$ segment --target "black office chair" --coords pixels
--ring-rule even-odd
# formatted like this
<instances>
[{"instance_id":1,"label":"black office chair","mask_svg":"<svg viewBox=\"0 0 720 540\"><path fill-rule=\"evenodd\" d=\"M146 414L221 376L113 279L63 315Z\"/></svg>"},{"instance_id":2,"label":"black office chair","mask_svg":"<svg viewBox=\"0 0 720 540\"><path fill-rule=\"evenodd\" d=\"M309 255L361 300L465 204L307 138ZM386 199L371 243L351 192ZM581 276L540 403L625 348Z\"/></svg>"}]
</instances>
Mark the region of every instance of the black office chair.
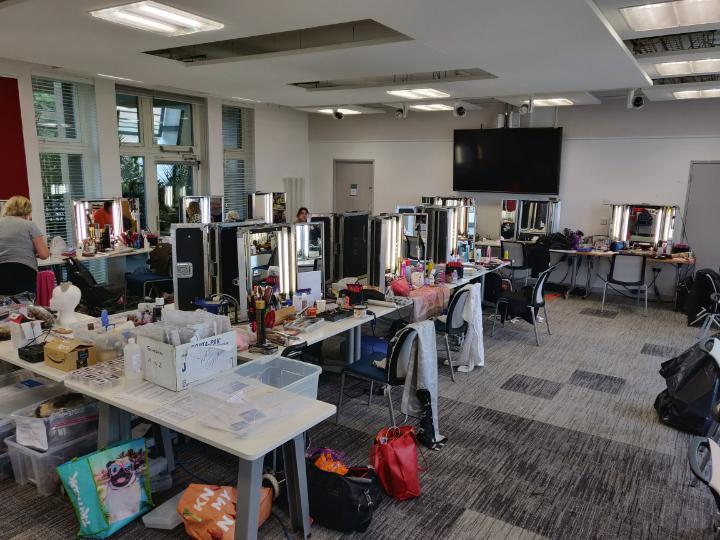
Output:
<instances>
[{"instance_id":1,"label":"black office chair","mask_svg":"<svg viewBox=\"0 0 720 540\"><path fill-rule=\"evenodd\" d=\"M97 314L106 308L110 313L119 309L118 302L122 297L122 295L97 282L91 272L73 256L66 259L66 264L68 280L80 289L82 301L85 303L90 313Z\"/></svg>"},{"instance_id":2,"label":"black office chair","mask_svg":"<svg viewBox=\"0 0 720 540\"><path fill-rule=\"evenodd\" d=\"M469 289L462 289L453 296L449 305L447 314L433 318L436 332L444 337L446 351L451 374L452 381L455 382L455 376L454 369L449 342L449 335L460 336L465 334L468 326L462 315L469 293Z\"/></svg>"},{"instance_id":3,"label":"black office chair","mask_svg":"<svg viewBox=\"0 0 720 540\"><path fill-rule=\"evenodd\" d=\"M37 270L31 267L21 263L10 262L0 264L0 295L13 295L25 292L30 292L35 293L37 284Z\"/></svg>"},{"instance_id":4,"label":"black office chair","mask_svg":"<svg viewBox=\"0 0 720 540\"><path fill-rule=\"evenodd\" d=\"M498 314L500 314L502 325L508 316L517 316L529 323L533 325L537 345L540 346L537 324L537 318L540 308L542 308L549 336L551 333L544 295L544 287L547 280L556 267L552 266L540 274L534 286L532 287L525 287L522 291L502 293L497 302L491 333L492 338L494 335L494 331Z\"/></svg>"},{"instance_id":5,"label":"black office chair","mask_svg":"<svg viewBox=\"0 0 720 540\"><path fill-rule=\"evenodd\" d=\"M604 311L605 298L608 285L613 284L625 287L627 289L635 289L636 293L636 300L639 306L640 291L645 290L645 313L647 316L648 288L645 282L646 258L641 255L636 255L616 253L612 257L611 267L604 284L601 311Z\"/></svg>"},{"instance_id":6,"label":"black office chair","mask_svg":"<svg viewBox=\"0 0 720 540\"><path fill-rule=\"evenodd\" d=\"M517 241L511 241L501 240L501 250L503 258L506 251L507 251L510 263L506 268L511 271L511 280L514 284L516 272L525 272L525 285L527 285L527 281L531 271L528 261L527 252L525 243Z\"/></svg>"},{"instance_id":7,"label":"black office chair","mask_svg":"<svg viewBox=\"0 0 720 540\"><path fill-rule=\"evenodd\" d=\"M404 327L391 339L388 356L381 353L372 353L359 359L343 369L341 373L341 380L336 419L336 424L339 423L344 393L345 377L349 376L370 382L370 389L368 402L370 406L372 398L374 383L382 384L384 392L387 398L392 427L396 425L391 393L392 387L403 386L413 352L416 348L415 344L417 337L417 332L412 328ZM373 366L373 361L379 361L387 357L387 365L385 370Z\"/></svg>"}]
</instances>

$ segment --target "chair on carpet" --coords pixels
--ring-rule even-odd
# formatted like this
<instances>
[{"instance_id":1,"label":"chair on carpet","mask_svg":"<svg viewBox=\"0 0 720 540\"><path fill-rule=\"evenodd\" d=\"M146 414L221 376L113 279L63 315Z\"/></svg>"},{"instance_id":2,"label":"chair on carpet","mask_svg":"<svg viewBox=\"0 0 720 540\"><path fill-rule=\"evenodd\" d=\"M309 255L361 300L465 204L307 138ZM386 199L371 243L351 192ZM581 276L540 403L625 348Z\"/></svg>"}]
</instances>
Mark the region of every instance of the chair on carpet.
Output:
<instances>
[{"instance_id":1,"label":"chair on carpet","mask_svg":"<svg viewBox=\"0 0 720 540\"><path fill-rule=\"evenodd\" d=\"M698 436L694 436L689 444L688 455L690 469L697 479L708 487L714 499L717 510L720 513L720 466L720 446L711 438ZM716 519L713 524L714 532L716 533L720 532L720 528Z\"/></svg>"},{"instance_id":2,"label":"chair on carpet","mask_svg":"<svg viewBox=\"0 0 720 540\"><path fill-rule=\"evenodd\" d=\"M647 316L648 288L645 282L646 260L645 256L628 254L617 253L612 256L611 267L604 284L602 301L601 306L601 312L604 311L606 293L608 285L617 285L622 286L629 290L635 288L636 300L639 306L640 291L645 290L645 313Z\"/></svg>"},{"instance_id":3,"label":"chair on carpet","mask_svg":"<svg viewBox=\"0 0 720 540\"><path fill-rule=\"evenodd\" d=\"M345 380L348 376L370 382L368 406L371 402L375 383L383 384L384 393L387 398L391 421L391 425L396 425L391 393L392 387L403 386L417 338L417 333L413 328L403 327L391 340L388 354L377 353L377 352L366 355L344 368L341 373L341 381L337 408L336 423L339 423L344 393ZM373 361L381 361L387 358L386 370L373 366Z\"/></svg>"},{"instance_id":4,"label":"chair on carpet","mask_svg":"<svg viewBox=\"0 0 720 540\"><path fill-rule=\"evenodd\" d=\"M514 284L516 272L525 272L525 285L527 285L527 281L531 271L530 265L529 267L526 247L525 243L517 241L511 241L501 240L501 248L502 256L504 257L507 251L510 264L506 267L511 273L511 280Z\"/></svg>"},{"instance_id":5,"label":"chair on carpet","mask_svg":"<svg viewBox=\"0 0 720 540\"><path fill-rule=\"evenodd\" d=\"M147 267L143 269L138 269L131 273L125 273L126 289L126 295L141 297L144 299L160 297L163 293L171 294L173 291L172 264L172 247L170 243L162 243L150 252Z\"/></svg>"},{"instance_id":6,"label":"chair on carpet","mask_svg":"<svg viewBox=\"0 0 720 540\"><path fill-rule=\"evenodd\" d=\"M449 336L463 336L467 330L467 324L462 315L469 293L469 289L462 289L452 296L450 301L447 314L436 317L433 319L435 326L436 333L444 337L446 351L451 374L452 381L455 382L455 376L454 369L449 342Z\"/></svg>"},{"instance_id":7,"label":"chair on carpet","mask_svg":"<svg viewBox=\"0 0 720 540\"><path fill-rule=\"evenodd\" d=\"M537 324L537 318L540 308L542 308L547 328L548 335L551 335L550 327L546 307L546 302L544 296L544 287L548 278L556 267L552 266L540 274L534 286L532 287L526 287L520 291L502 293L497 302L491 332L491 337L494 337L494 331L498 314L500 314L503 325L506 318L517 316L529 323L533 325L537 345L540 346Z\"/></svg>"}]
</instances>

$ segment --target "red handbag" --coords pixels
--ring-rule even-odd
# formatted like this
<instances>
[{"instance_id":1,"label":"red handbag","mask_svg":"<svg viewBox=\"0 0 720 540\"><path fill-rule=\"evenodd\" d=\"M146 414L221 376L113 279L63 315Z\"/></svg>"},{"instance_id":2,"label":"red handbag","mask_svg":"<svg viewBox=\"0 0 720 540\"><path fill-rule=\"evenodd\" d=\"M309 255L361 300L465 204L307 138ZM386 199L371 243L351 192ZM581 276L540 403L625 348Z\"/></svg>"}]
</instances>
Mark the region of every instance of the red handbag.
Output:
<instances>
[{"instance_id":1,"label":"red handbag","mask_svg":"<svg viewBox=\"0 0 720 540\"><path fill-rule=\"evenodd\" d=\"M381 485L386 493L397 500L405 500L420 496L419 468L417 453L417 447L415 430L413 426L401 426L397 427L385 428L377 433L370 451L370 463L376 471Z\"/></svg>"}]
</instances>

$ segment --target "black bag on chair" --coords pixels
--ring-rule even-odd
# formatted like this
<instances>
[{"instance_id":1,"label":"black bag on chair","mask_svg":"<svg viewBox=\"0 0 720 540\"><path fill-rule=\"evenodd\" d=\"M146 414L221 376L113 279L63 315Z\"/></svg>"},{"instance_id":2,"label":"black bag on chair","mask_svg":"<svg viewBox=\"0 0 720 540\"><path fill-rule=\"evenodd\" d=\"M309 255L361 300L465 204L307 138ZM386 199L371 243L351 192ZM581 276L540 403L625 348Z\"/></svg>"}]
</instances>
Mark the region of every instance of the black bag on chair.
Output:
<instances>
[{"instance_id":1,"label":"black bag on chair","mask_svg":"<svg viewBox=\"0 0 720 540\"><path fill-rule=\"evenodd\" d=\"M379 506L382 500L383 496L375 470L371 468L350 468L346 476L318 469L309 458L306 466L310 514L314 521L328 528L346 533L366 531L371 522L373 513Z\"/></svg>"},{"instance_id":2,"label":"black bag on chair","mask_svg":"<svg viewBox=\"0 0 720 540\"><path fill-rule=\"evenodd\" d=\"M662 422L680 430L699 435L707 435L713 426L712 408L720 397L720 370L708 347L715 341L711 338L701 341L679 355L661 364L660 374L666 379L667 388L657 396L654 405Z\"/></svg>"}]
</instances>

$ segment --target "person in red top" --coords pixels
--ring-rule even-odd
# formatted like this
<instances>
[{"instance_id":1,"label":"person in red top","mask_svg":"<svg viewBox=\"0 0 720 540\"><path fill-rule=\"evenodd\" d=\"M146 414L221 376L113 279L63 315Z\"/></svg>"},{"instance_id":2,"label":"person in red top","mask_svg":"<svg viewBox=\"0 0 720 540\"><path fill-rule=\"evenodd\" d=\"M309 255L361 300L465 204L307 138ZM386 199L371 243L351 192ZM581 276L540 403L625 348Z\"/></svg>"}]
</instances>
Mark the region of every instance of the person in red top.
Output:
<instances>
[{"instance_id":1,"label":"person in red top","mask_svg":"<svg viewBox=\"0 0 720 540\"><path fill-rule=\"evenodd\" d=\"M97 209L93 214L93 223L99 225L100 229L104 229L106 225L113 226L113 215L112 211L113 201L105 201L102 208Z\"/></svg>"}]
</instances>

